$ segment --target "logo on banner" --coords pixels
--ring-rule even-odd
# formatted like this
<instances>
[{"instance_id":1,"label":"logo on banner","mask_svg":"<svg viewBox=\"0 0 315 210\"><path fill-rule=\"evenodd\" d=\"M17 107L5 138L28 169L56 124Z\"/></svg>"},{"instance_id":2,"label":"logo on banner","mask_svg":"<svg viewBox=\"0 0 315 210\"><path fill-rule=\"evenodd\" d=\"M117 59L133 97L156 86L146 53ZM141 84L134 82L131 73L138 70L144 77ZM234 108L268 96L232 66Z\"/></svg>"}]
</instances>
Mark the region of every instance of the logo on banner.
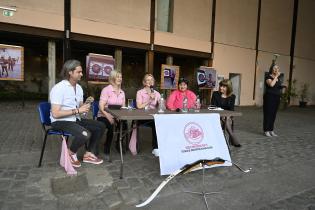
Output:
<instances>
[{"instance_id":1,"label":"logo on banner","mask_svg":"<svg viewBox=\"0 0 315 210\"><path fill-rule=\"evenodd\" d=\"M204 137L204 133L201 127L201 126L194 122L189 122L184 128L184 134L185 138L189 143L194 145L198 144L202 141Z\"/></svg>"},{"instance_id":2,"label":"logo on banner","mask_svg":"<svg viewBox=\"0 0 315 210\"><path fill-rule=\"evenodd\" d=\"M183 153L187 153L196 151L212 149L213 147L204 142L203 143L204 137L204 132L202 128L198 123L194 122L189 122L184 126L184 130L183 131L186 142L187 142L183 149L180 151Z\"/></svg>"}]
</instances>

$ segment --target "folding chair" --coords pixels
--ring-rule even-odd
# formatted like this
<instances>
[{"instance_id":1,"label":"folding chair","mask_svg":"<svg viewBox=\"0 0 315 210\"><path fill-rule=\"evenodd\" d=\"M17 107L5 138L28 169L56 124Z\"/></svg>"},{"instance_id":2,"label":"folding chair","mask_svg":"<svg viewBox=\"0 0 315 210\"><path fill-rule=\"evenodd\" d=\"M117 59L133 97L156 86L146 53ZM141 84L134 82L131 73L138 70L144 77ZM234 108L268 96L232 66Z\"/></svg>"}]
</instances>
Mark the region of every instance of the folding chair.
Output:
<instances>
[{"instance_id":1,"label":"folding chair","mask_svg":"<svg viewBox=\"0 0 315 210\"><path fill-rule=\"evenodd\" d=\"M50 135L58 135L66 137L66 141L68 141L69 136L71 136L72 135L63 131L57 130L50 128L51 124L50 116L51 104L48 102L41 102L38 106L38 110L43 131L44 131L45 135L42 147L40 158L39 162L38 167L41 167L42 159L43 157L46 144L47 136Z\"/></svg>"}]
</instances>

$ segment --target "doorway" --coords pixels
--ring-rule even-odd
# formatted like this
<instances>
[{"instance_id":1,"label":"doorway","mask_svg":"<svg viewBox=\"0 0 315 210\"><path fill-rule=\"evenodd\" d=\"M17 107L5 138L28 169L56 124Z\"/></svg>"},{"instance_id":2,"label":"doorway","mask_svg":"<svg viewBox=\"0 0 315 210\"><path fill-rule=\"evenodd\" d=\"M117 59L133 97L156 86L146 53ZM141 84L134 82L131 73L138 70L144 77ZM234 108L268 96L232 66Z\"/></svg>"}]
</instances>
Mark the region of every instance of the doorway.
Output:
<instances>
[{"instance_id":1,"label":"doorway","mask_svg":"<svg viewBox=\"0 0 315 210\"><path fill-rule=\"evenodd\" d=\"M230 81L231 79L233 89L233 93L236 97L235 101L235 105L238 106L240 105L240 99L241 83L241 75L239 74L234 73L230 73L229 76Z\"/></svg>"}]
</instances>

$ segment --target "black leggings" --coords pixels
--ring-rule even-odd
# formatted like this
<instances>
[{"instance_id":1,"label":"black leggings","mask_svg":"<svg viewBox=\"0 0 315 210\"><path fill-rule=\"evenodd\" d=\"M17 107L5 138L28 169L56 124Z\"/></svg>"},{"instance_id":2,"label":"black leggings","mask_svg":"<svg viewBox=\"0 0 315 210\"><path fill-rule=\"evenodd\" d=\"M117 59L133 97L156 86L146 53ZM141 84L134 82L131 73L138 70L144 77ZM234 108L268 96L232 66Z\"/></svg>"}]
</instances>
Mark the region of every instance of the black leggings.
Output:
<instances>
[{"instance_id":1,"label":"black leggings","mask_svg":"<svg viewBox=\"0 0 315 210\"><path fill-rule=\"evenodd\" d=\"M65 132L70 133L74 138L70 147L71 152L76 153L80 147L86 143L89 140L88 148L87 149L88 151L94 153L92 154L97 154L97 146L99 141L103 135L105 130L105 126L101 123L94 120L86 119L81 119L81 121L79 121L79 120L75 122L71 121L56 121L51 124L52 128L57 130L61 130Z\"/></svg>"},{"instance_id":2,"label":"black leggings","mask_svg":"<svg viewBox=\"0 0 315 210\"><path fill-rule=\"evenodd\" d=\"M280 102L280 97L279 95L271 94L266 94L264 95L263 108L264 117L263 122L263 128L264 132L269 131L273 131L274 129L274 124L276 117L277 112Z\"/></svg>"},{"instance_id":3,"label":"black leggings","mask_svg":"<svg viewBox=\"0 0 315 210\"><path fill-rule=\"evenodd\" d=\"M109 155L111 146L112 143L114 130L113 129L114 126L109 121L106 117L98 117L97 120L103 123L108 130L107 131L107 135L106 140L104 146L104 153ZM123 125L123 130L126 130L127 128L127 123L124 122ZM117 127L118 128L120 128L120 124L118 122ZM119 136L118 134L118 138L119 140ZM118 146L118 142L117 140L117 144Z\"/></svg>"}]
</instances>

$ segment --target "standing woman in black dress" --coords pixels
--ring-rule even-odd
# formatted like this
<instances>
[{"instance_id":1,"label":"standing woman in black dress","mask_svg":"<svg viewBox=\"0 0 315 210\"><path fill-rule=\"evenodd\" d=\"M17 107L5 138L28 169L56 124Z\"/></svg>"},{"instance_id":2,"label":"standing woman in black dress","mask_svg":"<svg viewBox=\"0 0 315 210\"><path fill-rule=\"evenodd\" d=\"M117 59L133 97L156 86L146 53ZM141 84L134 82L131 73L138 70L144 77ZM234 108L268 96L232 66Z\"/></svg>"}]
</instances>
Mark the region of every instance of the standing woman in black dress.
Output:
<instances>
[{"instance_id":1,"label":"standing woman in black dress","mask_svg":"<svg viewBox=\"0 0 315 210\"><path fill-rule=\"evenodd\" d=\"M217 91L213 92L211 100L211 105L216 105L214 106L219 107L225 110L229 110L234 111L235 98L236 98L234 94L233 93L232 82L227 79L223 79L219 84L219 91ZM232 119L228 117L226 124L226 128L230 138L232 145L236 147L240 147L241 145L239 141L233 132L231 127L232 123Z\"/></svg>"},{"instance_id":2,"label":"standing woman in black dress","mask_svg":"<svg viewBox=\"0 0 315 210\"><path fill-rule=\"evenodd\" d=\"M263 126L264 134L268 137L276 136L278 135L274 133L274 124L276 117L277 111L280 103L281 89L285 86L282 86L282 83L279 78L280 74L279 70L279 66L278 66L273 62L269 70L269 74L267 76L265 80L265 91L263 103L263 114L264 112Z\"/></svg>"}]
</instances>

